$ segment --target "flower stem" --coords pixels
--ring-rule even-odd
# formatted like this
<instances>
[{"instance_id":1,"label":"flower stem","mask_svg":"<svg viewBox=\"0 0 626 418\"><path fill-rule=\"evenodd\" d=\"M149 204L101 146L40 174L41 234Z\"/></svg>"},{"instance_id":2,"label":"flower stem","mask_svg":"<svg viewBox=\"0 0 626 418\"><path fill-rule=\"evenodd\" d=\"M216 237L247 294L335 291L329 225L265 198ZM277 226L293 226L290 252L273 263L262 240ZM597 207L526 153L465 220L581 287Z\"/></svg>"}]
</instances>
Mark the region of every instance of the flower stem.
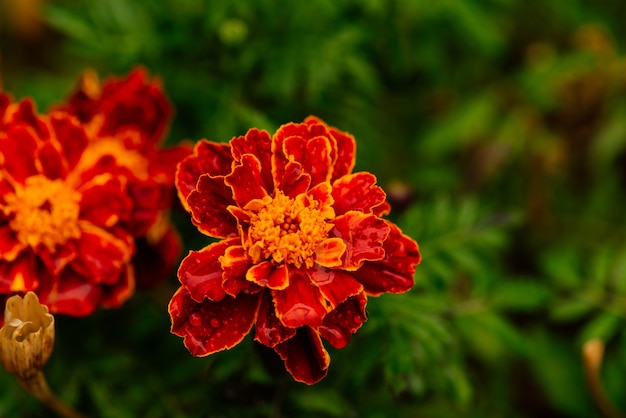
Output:
<instances>
[{"instance_id":1,"label":"flower stem","mask_svg":"<svg viewBox=\"0 0 626 418\"><path fill-rule=\"evenodd\" d=\"M605 345L600 339L593 339L585 343L583 347L583 360L587 382L592 398L600 412L605 418L624 418L623 414L617 410L607 395L600 377L600 367L602 363Z\"/></svg>"},{"instance_id":2,"label":"flower stem","mask_svg":"<svg viewBox=\"0 0 626 418\"><path fill-rule=\"evenodd\" d=\"M29 378L18 378L19 382L25 390L26 390L48 408L56 413L59 417L66 418L84 418L84 416L80 414L64 403L52 393L49 387L42 371Z\"/></svg>"}]
</instances>

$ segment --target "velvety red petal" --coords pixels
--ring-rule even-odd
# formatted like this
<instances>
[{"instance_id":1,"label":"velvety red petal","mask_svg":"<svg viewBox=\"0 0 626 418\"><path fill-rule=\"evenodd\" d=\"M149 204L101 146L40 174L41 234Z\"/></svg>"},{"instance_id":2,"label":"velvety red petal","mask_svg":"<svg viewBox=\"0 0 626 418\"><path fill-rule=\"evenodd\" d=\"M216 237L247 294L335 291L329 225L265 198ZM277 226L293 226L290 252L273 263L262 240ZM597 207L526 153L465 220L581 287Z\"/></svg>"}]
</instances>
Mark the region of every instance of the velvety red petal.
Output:
<instances>
[{"instance_id":1,"label":"velvety red petal","mask_svg":"<svg viewBox=\"0 0 626 418\"><path fill-rule=\"evenodd\" d=\"M271 138L268 132L254 128L248 131L245 136L234 137L230 142L232 153L236 161L241 161L243 155L248 154L253 154L259 161L262 168L261 173L261 183L264 189L268 192L274 190L274 184L271 171Z\"/></svg>"},{"instance_id":2,"label":"velvety red petal","mask_svg":"<svg viewBox=\"0 0 626 418\"><path fill-rule=\"evenodd\" d=\"M191 298L197 302L201 302L206 298L215 301L221 300L225 295L223 285L223 270L220 259L224 254L229 246L236 245L238 240L236 239L230 239L213 243L199 251L191 251L182 261L178 271L178 277L180 281L188 290Z\"/></svg>"},{"instance_id":3,"label":"velvety red petal","mask_svg":"<svg viewBox=\"0 0 626 418\"><path fill-rule=\"evenodd\" d=\"M294 199L298 195L306 192L311 184L311 178L310 174L306 173L299 162L291 161L281 168L282 170L273 170L273 175L277 189L281 190L286 195Z\"/></svg>"},{"instance_id":4,"label":"velvety red petal","mask_svg":"<svg viewBox=\"0 0 626 418\"><path fill-rule=\"evenodd\" d=\"M80 276L68 269L66 269L60 277L49 276L42 280L42 288L37 292L41 303L47 305L52 313L65 314L73 316L87 316L94 312L99 305L102 297L102 287L90 281L88 277Z\"/></svg>"},{"instance_id":5,"label":"velvety red petal","mask_svg":"<svg viewBox=\"0 0 626 418\"><path fill-rule=\"evenodd\" d=\"M298 329L295 336L275 346L276 353L284 360L286 369L296 381L302 382L310 385L319 382L327 375L327 371L330 364L330 356L323 346L319 334L310 328L306 327Z\"/></svg>"},{"instance_id":6,"label":"velvety red petal","mask_svg":"<svg viewBox=\"0 0 626 418\"><path fill-rule=\"evenodd\" d=\"M284 263L276 267L271 261L266 261L250 267L246 275L246 279L260 286L276 290L281 290L286 288L289 284L289 277L287 267Z\"/></svg>"},{"instance_id":7,"label":"velvety red petal","mask_svg":"<svg viewBox=\"0 0 626 418\"><path fill-rule=\"evenodd\" d=\"M21 183L28 177L38 174L33 156L38 145L38 141L34 135L34 131L24 126L19 126L10 130L4 138L0 138L0 154L2 154L2 168L15 180Z\"/></svg>"},{"instance_id":8,"label":"velvety red petal","mask_svg":"<svg viewBox=\"0 0 626 418\"><path fill-rule=\"evenodd\" d=\"M335 348L340 349L345 347L348 343L351 337L361 326L367 319L367 315L365 309L367 302L367 298L363 292L348 299L327 315L324 319L323 324L319 328L320 335L330 343Z\"/></svg>"},{"instance_id":9,"label":"velvety red petal","mask_svg":"<svg viewBox=\"0 0 626 418\"><path fill-rule=\"evenodd\" d=\"M376 178L373 174L365 172L359 172L342 177L333 183L332 195L334 199L333 206L337 215L341 215L351 210L361 211L368 214L373 213L379 216L379 213L374 213L374 209L385 203L386 195L382 188L376 185Z\"/></svg>"},{"instance_id":10,"label":"velvety red petal","mask_svg":"<svg viewBox=\"0 0 626 418\"><path fill-rule=\"evenodd\" d=\"M306 192L307 195L312 197L316 201L319 203L318 209L320 210L320 216L329 219L334 218L336 214L332 206L334 202L332 195L332 187L329 182L324 182L316 185Z\"/></svg>"},{"instance_id":11,"label":"velvety red petal","mask_svg":"<svg viewBox=\"0 0 626 418\"><path fill-rule=\"evenodd\" d=\"M398 227L393 224L389 223L391 231L383 246L385 253L385 258L379 261L364 263L362 267L354 273L355 278L364 285L365 291L368 295L379 295L383 293L401 293L409 290L414 285L414 277L416 266L421 260L421 256L416 242L409 237L403 234Z\"/></svg>"},{"instance_id":12,"label":"velvety red petal","mask_svg":"<svg viewBox=\"0 0 626 418\"><path fill-rule=\"evenodd\" d=\"M65 178L67 171L67 167L59 150L57 149L52 141L46 141L39 147L34 155L35 165L38 171L53 180Z\"/></svg>"},{"instance_id":13,"label":"velvety red petal","mask_svg":"<svg viewBox=\"0 0 626 418\"><path fill-rule=\"evenodd\" d=\"M249 333L255 320L260 300L259 294L251 295L242 293L235 298L227 296L219 301L204 300L201 304L193 300L185 288L181 287L173 296L168 307L172 323L171 332L184 338L184 344L193 356L205 356L235 346Z\"/></svg>"},{"instance_id":14,"label":"velvety red petal","mask_svg":"<svg viewBox=\"0 0 626 418\"><path fill-rule=\"evenodd\" d=\"M108 228L120 221L129 218L132 202L125 192L125 185L120 178L114 177L107 174L103 174L94 178L88 183L81 186L79 190L82 194L79 218L101 227Z\"/></svg>"},{"instance_id":15,"label":"velvety red petal","mask_svg":"<svg viewBox=\"0 0 626 418\"><path fill-rule=\"evenodd\" d=\"M115 283L119 280L122 270L129 261L134 251L134 248L129 248L127 243L106 231L96 227L81 224L81 236L76 242L77 256L69 265L75 272L87 278L95 283L106 283L110 284Z\"/></svg>"},{"instance_id":16,"label":"velvety red petal","mask_svg":"<svg viewBox=\"0 0 626 418\"><path fill-rule=\"evenodd\" d=\"M35 290L40 282L40 278L37 269L35 258L31 251L21 253L15 260L10 262L0 261L0 293L26 292L30 290Z\"/></svg>"},{"instance_id":17,"label":"velvety red petal","mask_svg":"<svg viewBox=\"0 0 626 418\"><path fill-rule=\"evenodd\" d=\"M289 272L289 286L283 290L272 290L277 317L280 319L284 326L295 328L305 326L311 326L316 327L321 325L323 317L327 312L327 305L318 287L312 283L306 272L294 269Z\"/></svg>"},{"instance_id":18,"label":"velvety red petal","mask_svg":"<svg viewBox=\"0 0 626 418\"><path fill-rule=\"evenodd\" d=\"M221 178L230 172L233 159L231 152L230 145L222 143L217 143L204 140L202 140L196 143L192 154L181 161L178 166L175 176L175 183L182 204L187 208L187 203L186 199L190 192L195 189L200 176L204 174Z\"/></svg>"},{"instance_id":19,"label":"velvety red petal","mask_svg":"<svg viewBox=\"0 0 626 418\"><path fill-rule=\"evenodd\" d=\"M385 252L383 248L383 243L389 234L390 230L389 224L384 220L373 215L367 215L360 212L350 212L333 219L334 227L328 235L341 238L346 243L346 250L343 256L343 264L341 268L352 271L358 269L366 261L380 260L385 256Z\"/></svg>"},{"instance_id":20,"label":"velvety red petal","mask_svg":"<svg viewBox=\"0 0 626 418\"><path fill-rule=\"evenodd\" d=\"M220 262L224 271L224 280L223 284L226 294L235 297L241 292L250 293L255 293L263 290L258 285L245 279L246 275L251 263L244 248L240 245L240 241L237 237L236 244L228 248L223 257L220 258Z\"/></svg>"},{"instance_id":21,"label":"velvety red petal","mask_svg":"<svg viewBox=\"0 0 626 418\"><path fill-rule=\"evenodd\" d=\"M261 174L263 170L261 163L257 157L251 154L244 154L241 158L240 164L235 166L230 174L224 177L225 184L231 187L233 198L239 207L244 207L250 201L256 199L261 199L269 194L267 192L261 183L262 179Z\"/></svg>"},{"instance_id":22,"label":"velvety red petal","mask_svg":"<svg viewBox=\"0 0 626 418\"><path fill-rule=\"evenodd\" d=\"M334 270L321 267L317 267L309 272L311 279L318 287L322 295L329 303L332 310L349 298L363 292L363 286L348 272L340 270Z\"/></svg>"},{"instance_id":23,"label":"velvety red petal","mask_svg":"<svg viewBox=\"0 0 626 418\"><path fill-rule=\"evenodd\" d=\"M127 265L122 271L117 282L112 284L105 284L101 285L103 292L102 299L100 302L100 306L107 308L117 308L119 307L134 294L136 284L135 279L134 269L132 265Z\"/></svg>"},{"instance_id":24,"label":"velvety red petal","mask_svg":"<svg viewBox=\"0 0 626 418\"><path fill-rule=\"evenodd\" d=\"M237 224L236 220L228 210L228 206L233 205L231 189L224 184L223 178L215 178L205 174L200 177L197 185L197 189L192 191L187 198L188 206L192 214L192 221L198 228L202 232L212 237L221 238L238 235Z\"/></svg>"},{"instance_id":25,"label":"velvety red petal","mask_svg":"<svg viewBox=\"0 0 626 418\"><path fill-rule=\"evenodd\" d=\"M297 136L286 138L283 143L283 151L288 160L300 162L305 172L311 176L311 184L314 185L330 180L333 168L331 154L333 148L329 138L325 136L321 136L310 138L304 138Z\"/></svg>"},{"instance_id":26,"label":"velvety red petal","mask_svg":"<svg viewBox=\"0 0 626 418\"><path fill-rule=\"evenodd\" d=\"M255 340L269 347L274 347L278 344L292 337L296 334L296 328L286 328L276 316L275 311L270 292L264 291L262 294L259 310L255 325Z\"/></svg>"},{"instance_id":27,"label":"velvety red petal","mask_svg":"<svg viewBox=\"0 0 626 418\"><path fill-rule=\"evenodd\" d=\"M193 145L187 142L183 142L174 146L156 150L154 155L150 162L150 175L159 181L169 185L174 183L175 174L178 164L184 159L191 155L193 149Z\"/></svg>"},{"instance_id":28,"label":"velvety red petal","mask_svg":"<svg viewBox=\"0 0 626 418\"><path fill-rule=\"evenodd\" d=\"M38 256L51 274L56 275L60 274L63 269L73 260L77 257L77 248L74 241L67 241L64 245L58 246L52 254L45 246L40 246L37 251Z\"/></svg>"},{"instance_id":29,"label":"velvety red petal","mask_svg":"<svg viewBox=\"0 0 626 418\"><path fill-rule=\"evenodd\" d=\"M44 121L37 114L34 102L31 98L25 98L16 104L15 111L11 117L13 124L26 126L34 131L35 135L41 139L45 139L49 138L49 131Z\"/></svg>"},{"instance_id":30,"label":"velvety red petal","mask_svg":"<svg viewBox=\"0 0 626 418\"><path fill-rule=\"evenodd\" d=\"M57 141L61 145L63 156L68 168L71 169L77 165L88 144L88 140L83 128L79 125L69 116L61 112L51 114L50 122Z\"/></svg>"},{"instance_id":31,"label":"velvety red petal","mask_svg":"<svg viewBox=\"0 0 626 418\"><path fill-rule=\"evenodd\" d=\"M334 164L332 176L331 180L333 181L352 172L356 161L356 142L353 136L347 133L343 132L331 127L329 129L331 136L335 139L337 146L337 153L336 160Z\"/></svg>"},{"instance_id":32,"label":"velvety red petal","mask_svg":"<svg viewBox=\"0 0 626 418\"><path fill-rule=\"evenodd\" d=\"M0 226L0 258L1 260L10 262L14 260L22 251L27 246L21 243L17 238L12 228L5 224L5 225Z\"/></svg>"}]
</instances>

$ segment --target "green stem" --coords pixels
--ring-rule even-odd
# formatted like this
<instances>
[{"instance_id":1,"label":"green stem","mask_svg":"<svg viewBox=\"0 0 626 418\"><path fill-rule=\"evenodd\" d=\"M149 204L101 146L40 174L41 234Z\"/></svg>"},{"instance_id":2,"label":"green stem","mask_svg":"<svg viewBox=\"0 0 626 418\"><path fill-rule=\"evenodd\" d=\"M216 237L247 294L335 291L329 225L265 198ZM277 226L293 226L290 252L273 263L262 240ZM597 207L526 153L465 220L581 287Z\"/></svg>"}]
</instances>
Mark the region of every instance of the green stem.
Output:
<instances>
[{"instance_id":1,"label":"green stem","mask_svg":"<svg viewBox=\"0 0 626 418\"><path fill-rule=\"evenodd\" d=\"M84 418L84 416L80 414L64 403L52 393L48 385L43 372L39 371L37 374L29 378L24 379L18 378L18 380L21 386L48 408L56 413L59 417L66 418Z\"/></svg>"}]
</instances>

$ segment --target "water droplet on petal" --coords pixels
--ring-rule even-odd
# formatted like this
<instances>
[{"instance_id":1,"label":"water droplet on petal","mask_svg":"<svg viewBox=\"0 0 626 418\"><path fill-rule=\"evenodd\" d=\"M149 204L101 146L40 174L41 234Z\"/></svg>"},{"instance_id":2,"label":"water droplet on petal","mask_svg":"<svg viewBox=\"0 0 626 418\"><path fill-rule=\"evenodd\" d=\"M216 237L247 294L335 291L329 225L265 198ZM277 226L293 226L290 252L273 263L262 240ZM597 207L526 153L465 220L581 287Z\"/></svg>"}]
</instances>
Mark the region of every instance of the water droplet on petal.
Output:
<instances>
[{"instance_id":1,"label":"water droplet on petal","mask_svg":"<svg viewBox=\"0 0 626 418\"><path fill-rule=\"evenodd\" d=\"M192 326L197 327L201 325L202 325L202 319L200 314L196 312L194 312L189 315L189 322Z\"/></svg>"},{"instance_id":2,"label":"water droplet on petal","mask_svg":"<svg viewBox=\"0 0 626 418\"><path fill-rule=\"evenodd\" d=\"M210 321L210 325L215 328L219 327L220 325L220 320L216 318L212 318Z\"/></svg>"}]
</instances>

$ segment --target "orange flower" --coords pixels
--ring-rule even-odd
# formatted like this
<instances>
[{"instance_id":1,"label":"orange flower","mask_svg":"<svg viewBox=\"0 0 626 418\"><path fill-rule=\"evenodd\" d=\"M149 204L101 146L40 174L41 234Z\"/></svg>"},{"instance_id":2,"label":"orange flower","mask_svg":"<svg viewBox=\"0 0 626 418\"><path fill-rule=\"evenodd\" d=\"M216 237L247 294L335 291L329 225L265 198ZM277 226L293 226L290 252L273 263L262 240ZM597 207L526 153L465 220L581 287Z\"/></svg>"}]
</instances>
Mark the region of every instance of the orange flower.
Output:
<instances>
[{"instance_id":1,"label":"orange flower","mask_svg":"<svg viewBox=\"0 0 626 418\"><path fill-rule=\"evenodd\" d=\"M169 304L173 333L184 338L184 343L193 356L203 356L235 346L254 328L255 340L273 349L284 360L286 368L296 380L312 385L326 376L330 358L322 343L323 338L335 348L343 348L366 319L367 296L408 291L413 286L415 268L421 259L417 244L392 223L379 217L389 211L385 194L371 173L352 173L355 160L355 142L352 136L327 125L316 117L309 117L304 123L283 125L271 138L267 132L252 129L244 136L233 138L228 145L203 140L196 145L193 155L182 161L177 171L176 184L182 203L192 215L192 221L204 235L222 239L198 251L191 251L181 264L178 273L181 285Z\"/></svg>"},{"instance_id":2,"label":"orange flower","mask_svg":"<svg viewBox=\"0 0 626 418\"><path fill-rule=\"evenodd\" d=\"M133 273L129 263L134 251L133 236L121 225L130 218L132 202L128 196L126 179L114 172L102 170L77 170L83 163L89 142L86 133L77 120L64 112L54 112L47 116L37 116L32 102L26 100L13 104L8 96L0 93L0 296L34 291L51 311L79 316L89 314L98 306L118 306L132 294L134 286Z\"/></svg>"},{"instance_id":3,"label":"orange flower","mask_svg":"<svg viewBox=\"0 0 626 418\"><path fill-rule=\"evenodd\" d=\"M184 144L167 148L161 147L171 114L171 108L158 80L149 78L147 71L142 68L137 68L122 78L109 78L101 84L94 71L85 71L76 90L61 108L72 114L85 124L89 137L83 169L90 170L94 169L117 170L128 179L128 192L133 203L130 216L125 225L139 241L135 260L138 286L146 288L156 285L168 275L178 258L182 246L178 233L171 224L167 213L174 200L174 174L177 163L192 152L192 145Z\"/></svg>"}]
</instances>

